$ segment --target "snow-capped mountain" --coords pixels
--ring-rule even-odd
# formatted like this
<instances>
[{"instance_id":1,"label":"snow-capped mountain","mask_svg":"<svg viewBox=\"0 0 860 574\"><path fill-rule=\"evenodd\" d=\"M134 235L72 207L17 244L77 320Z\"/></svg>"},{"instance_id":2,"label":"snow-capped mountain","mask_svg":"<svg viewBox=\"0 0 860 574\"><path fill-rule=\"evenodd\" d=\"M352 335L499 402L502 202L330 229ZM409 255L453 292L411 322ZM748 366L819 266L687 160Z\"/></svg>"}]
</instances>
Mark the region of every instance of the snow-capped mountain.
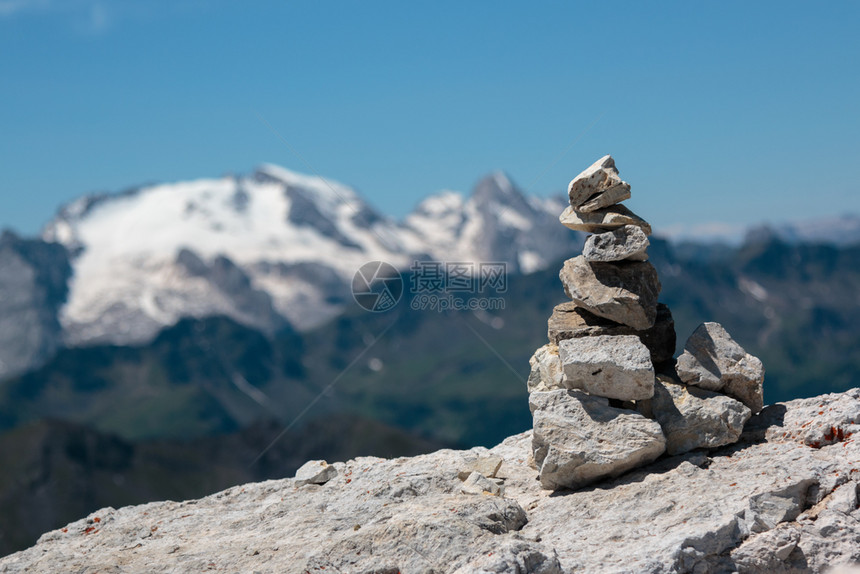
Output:
<instances>
[{"instance_id":1,"label":"snow-capped mountain","mask_svg":"<svg viewBox=\"0 0 860 574\"><path fill-rule=\"evenodd\" d=\"M305 176L274 165L264 165L249 175L157 185L112 195L88 196L65 206L43 232L43 240L64 244L73 255L69 297L59 315L67 346L103 342L128 344L146 341L163 328L186 316L225 315L270 333L288 323L299 329L311 329L341 312L352 301L348 287L356 270L367 261L382 260L406 270L413 260L430 258L442 261L506 261L511 272L531 272L577 249L580 238L555 224L564 202L527 197L501 172L482 178L469 198L447 190L426 199L401 223L376 211L348 186L317 177Z\"/></svg>"}]
</instances>

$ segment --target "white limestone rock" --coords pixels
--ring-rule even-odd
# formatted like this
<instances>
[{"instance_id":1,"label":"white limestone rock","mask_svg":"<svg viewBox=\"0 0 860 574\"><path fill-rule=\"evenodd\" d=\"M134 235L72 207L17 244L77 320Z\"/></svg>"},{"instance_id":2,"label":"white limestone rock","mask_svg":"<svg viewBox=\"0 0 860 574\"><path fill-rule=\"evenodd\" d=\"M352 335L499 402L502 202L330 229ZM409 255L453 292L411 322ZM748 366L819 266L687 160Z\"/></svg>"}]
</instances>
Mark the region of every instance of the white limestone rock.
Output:
<instances>
[{"instance_id":1,"label":"white limestone rock","mask_svg":"<svg viewBox=\"0 0 860 574\"><path fill-rule=\"evenodd\" d=\"M671 455L680 454L699 448L714 448L734 443L738 440L751 413L750 409L738 401L727 396L695 387L688 387L665 375L658 374L654 386L654 397L644 404L636 403L641 412L655 419L660 424L667 441L667 453Z\"/></svg>"},{"instance_id":2,"label":"white limestone rock","mask_svg":"<svg viewBox=\"0 0 860 574\"><path fill-rule=\"evenodd\" d=\"M527 383L528 392L547 391L558 388L563 388L563 375L561 361L559 355L559 349L557 345L551 343L538 348L530 359L530 366L531 368Z\"/></svg>"},{"instance_id":3,"label":"white limestone rock","mask_svg":"<svg viewBox=\"0 0 860 574\"><path fill-rule=\"evenodd\" d=\"M652 398L654 391L655 374L649 350L636 335L624 335L618 336L602 335L564 340L559 345L559 354L564 375L563 386L572 389L580 389L597 396L628 401L633 401Z\"/></svg>"},{"instance_id":4,"label":"white limestone rock","mask_svg":"<svg viewBox=\"0 0 860 574\"><path fill-rule=\"evenodd\" d=\"M474 495L487 494L495 496L499 496L503 491L501 486L483 475L479 472L475 471L468 476L461 486L461 491L465 494L470 494Z\"/></svg>"},{"instance_id":5,"label":"white limestone rock","mask_svg":"<svg viewBox=\"0 0 860 574\"><path fill-rule=\"evenodd\" d=\"M684 383L700 387L707 390L722 392L740 400L756 414L763 408L763 391L764 369L762 362L756 357L748 353L738 344L731 337L719 323L707 322L698 327L686 342L683 353L678 359L676 368L678 376Z\"/></svg>"},{"instance_id":6,"label":"white limestone rock","mask_svg":"<svg viewBox=\"0 0 860 574\"><path fill-rule=\"evenodd\" d=\"M298 486L309 484L323 485L337 475L337 469L323 460L313 460L306 463L296 471L295 480L295 484Z\"/></svg>"},{"instance_id":7,"label":"white limestone rock","mask_svg":"<svg viewBox=\"0 0 860 574\"><path fill-rule=\"evenodd\" d=\"M654 460L665 451L665 440L659 424L634 411L610 407L608 399L589 395L579 391L556 390L532 393L528 399L533 418L533 456L539 472L540 484L547 489L577 489L600 479L618 475Z\"/></svg>"},{"instance_id":8,"label":"white limestone rock","mask_svg":"<svg viewBox=\"0 0 860 574\"><path fill-rule=\"evenodd\" d=\"M767 531L751 537L739 547L731 552L731 560L738 566L738 572L778 572L787 566L786 561L796 548L801 536L802 529L794 524L782 524L772 530Z\"/></svg>"},{"instance_id":9,"label":"white limestone rock","mask_svg":"<svg viewBox=\"0 0 860 574\"><path fill-rule=\"evenodd\" d=\"M503 462L501 457L494 455L485 455L466 460L458 473L458 477L462 480L466 480L473 472L477 472L488 478L495 478Z\"/></svg>"},{"instance_id":10,"label":"white limestone rock","mask_svg":"<svg viewBox=\"0 0 860 574\"><path fill-rule=\"evenodd\" d=\"M650 244L649 239L640 227L632 225L626 225L615 230L589 236L584 244L583 255L588 262L610 262L626 260L637 261L644 261L648 258L647 249Z\"/></svg>"},{"instance_id":11,"label":"white limestone rock","mask_svg":"<svg viewBox=\"0 0 860 574\"><path fill-rule=\"evenodd\" d=\"M619 195L619 189L622 196L626 191L625 199L630 197L630 185L621 180L613 158L608 154L595 162L572 180L569 185L568 190L570 205L577 208L585 205L590 200L599 194L604 194L609 190L615 190L612 194ZM620 199L604 205L611 205L620 201Z\"/></svg>"}]
</instances>

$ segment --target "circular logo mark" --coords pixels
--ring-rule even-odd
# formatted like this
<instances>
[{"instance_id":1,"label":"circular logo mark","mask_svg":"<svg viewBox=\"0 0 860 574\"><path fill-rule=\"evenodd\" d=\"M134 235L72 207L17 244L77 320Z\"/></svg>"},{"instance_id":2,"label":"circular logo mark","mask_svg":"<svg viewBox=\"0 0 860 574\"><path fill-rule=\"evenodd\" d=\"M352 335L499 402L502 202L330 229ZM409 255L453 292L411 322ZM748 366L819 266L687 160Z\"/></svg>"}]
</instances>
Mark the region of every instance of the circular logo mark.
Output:
<instances>
[{"instance_id":1,"label":"circular logo mark","mask_svg":"<svg viewBox=\"0 0 860 574\"><path fill-rule=\"evenodd\" d=\"M352 283L352 291L355 301L363 308L372 312L384 312L394 307L402 297L403 291L403 281L399 272L390 264L380 261L373 261L365 264L355 273Z\"/></svg>"}]
</instances>

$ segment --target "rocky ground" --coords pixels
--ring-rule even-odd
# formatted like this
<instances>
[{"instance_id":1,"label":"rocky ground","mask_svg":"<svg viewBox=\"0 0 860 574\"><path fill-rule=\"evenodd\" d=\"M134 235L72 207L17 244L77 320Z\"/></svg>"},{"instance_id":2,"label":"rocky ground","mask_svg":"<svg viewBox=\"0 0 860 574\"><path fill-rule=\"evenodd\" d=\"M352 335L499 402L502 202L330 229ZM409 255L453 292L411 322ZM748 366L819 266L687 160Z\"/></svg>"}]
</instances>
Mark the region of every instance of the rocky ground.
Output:
<instances>
[{"instance_id":1,"label":"rocky ground","mask_svg":"<svg viewBox=\"0 0 860 574\"><path fill-rule=\"evenodd\" d=\"M198 500L103 509L64 528L44 534L36 546L0 560L0 572L323 572L509 572L513 573L590 572L820 572L839 564L860 562L860 510L858 504L860 449L852 435L860 429L860 388L848 392L769 406L749 421L739 443L708 452L700 450L664 457L631 473L578 490L554 492L542 489L530 460L532 432L512 436L493 449L443 450L428 455L397 459L361 458L325 467L301 469L298 477L241 486Z\"/></svg>"}]
</instances>

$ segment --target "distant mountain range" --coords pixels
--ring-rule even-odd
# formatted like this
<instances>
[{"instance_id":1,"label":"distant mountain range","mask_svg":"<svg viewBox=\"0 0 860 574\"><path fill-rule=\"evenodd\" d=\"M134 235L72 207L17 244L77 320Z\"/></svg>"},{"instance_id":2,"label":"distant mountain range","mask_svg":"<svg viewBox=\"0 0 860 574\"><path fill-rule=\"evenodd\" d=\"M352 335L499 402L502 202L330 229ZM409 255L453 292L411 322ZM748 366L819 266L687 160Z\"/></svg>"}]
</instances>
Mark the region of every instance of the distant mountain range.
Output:
<instances>
[{"instance_id":1,"label":"distant mountain range","mask_svg":"<svg viewBox=\"0 0 860 574\"><path fill-rule=\"evenodd\" d=\"M41 240L21 239L7 232L0 243L0 312L16 312L23 318L0 327L0 339L15 343L0 349L0 377L37 365L58 348L103 343L127 345L149 342L159 331L185 317L226 316L270 335L287 325L304 331L326 322L353 303L349 288L354 272L367 261L382 260L406 270L414 260L467 261L504 261L510 273L532 272L577 249L583 238L556 224L564 200L527 197L504 173L494 173L480 180L468 198L447 191L428 197L402 221L395 221L372 208L351 188L336 182L294 173L278 166L264 165L248 175L141 187L114 194L89 195L64 206L44 230ZM41 316L36 325L24 316ZM19 329L28 324L24 338Z\"/></svg>"},{"instance_id":2,"label":"distant mountain range","mask_svg":"<svg viewBox=\"0 0 860 574\"><path fill-rule=\"evenodd\" d=\"M577 238L555 223L562 201L527 198L502 172L482 178L468 199L448 191L427 198L401 223L375 211L352 189L339 183L302 175L268 164L246 176L168 184L136 189L123 194L85 197L65 207L45 229L43 240L62 244L70 251L73 272L68 301L59 314L65 342L70 345L104 342L123 344L144 342L182 317L227 316L271 334L287 322L300 330L312 328L338 314L351 299L347 287L357 269L367 261L382 260L404 269L416 258L455 261L506 261L510 271L534 272L572 248Z\"/></svg>"},{"instance_id":3,"label":"distant mountain range","mask_svg":"<svg viewBox=\"0 0 860 574\"><path fill-rule=\"evenodd\" d=\"M816 218L777 224L762 224L747 226L735 224L715 223L691 225L680 224L657 230L661 236L676 243L688 242L712 244L716 243L737 246L746 241L760 242L769 236L789 244L811 243L847 246L860 243L860 215L846 214L841 216Z\"/></svg>"},{"instance_id":4,"label":"distant mountain range","mask_svg":"<svg viewBox=\"0 0 860 574\"><path fill-rule=\"evenodd\" d=\"M399 222L375 210L351 187L325 179L299 174L274 165L263 165L247 175L145 186L117 193L88 195L62 207L38 239L20 238L6 231L0 238L0 313L5 319L0 326L0 379L41 364L59 348L98 344L134 345L149 342L163 329L186 317L224 316L271 336L287 325L302 332L324 324L353 304L349 286L355 270L368 261L383 260L405 270L416 260L506 262L509 274L532 273L578 250L584 237L560 226L556 219L566 203L563 197L545 199L527 196L501 171L482 178L468 197L447 190L430 196ZM738 244L743 233L759 243L767 235L788 243L821 242L844 245L860 242L860 217L849 216L744 231L730 227L665 230L678 242L706 238ZM711 246L697 243L683 247L684 253L710 257L720 252L719 242Z\"/></svg>"}]
</instances>

